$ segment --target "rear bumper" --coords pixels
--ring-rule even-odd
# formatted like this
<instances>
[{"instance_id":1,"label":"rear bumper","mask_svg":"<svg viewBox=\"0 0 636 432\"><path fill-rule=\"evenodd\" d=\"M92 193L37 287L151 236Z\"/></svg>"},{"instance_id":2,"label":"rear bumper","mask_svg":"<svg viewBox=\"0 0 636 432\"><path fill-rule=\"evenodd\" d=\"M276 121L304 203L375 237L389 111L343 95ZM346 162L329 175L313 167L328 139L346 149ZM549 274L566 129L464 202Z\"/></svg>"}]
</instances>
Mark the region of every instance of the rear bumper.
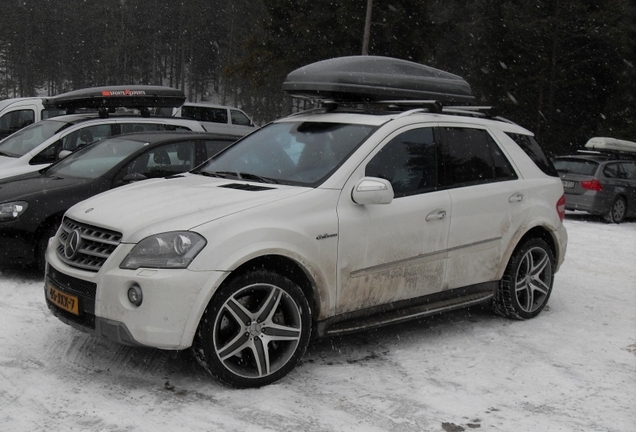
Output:
<instances>
[{"instance_id":1,"label":"rear bumper","mask_svg":"<svg viewBox=\"0 0 636 432\"><path fill-rule=\"evenodd\" d=\"M584 211L592 214L601 215L605 214L608 212L613 200L613 197L605 193L593 191L587 191L582 194L568 194L566 190L565 196L566 198L566 210L573 210Z\"/></svg>"}]
</instances>

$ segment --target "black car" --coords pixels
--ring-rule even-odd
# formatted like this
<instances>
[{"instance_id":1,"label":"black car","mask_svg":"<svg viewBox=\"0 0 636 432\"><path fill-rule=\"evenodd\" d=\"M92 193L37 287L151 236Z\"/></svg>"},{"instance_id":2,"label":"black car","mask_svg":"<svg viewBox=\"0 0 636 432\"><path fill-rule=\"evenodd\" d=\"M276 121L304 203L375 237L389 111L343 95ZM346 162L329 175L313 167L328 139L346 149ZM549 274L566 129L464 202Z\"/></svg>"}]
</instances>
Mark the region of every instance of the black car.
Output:
<instances>
[{"instance_id":1,"label":"black car","mask_svg":"<svg viewBox=\"0 0 636 432\"><path fill-rule=\"evenodd\" d=\"M49 238L55 234L67 209L86 198L125 184L150 178L164 177L188 171L216 154L235 141L235 137L209 133L161 132L124 135L107 139L78 151L45 169L35 172L0 180L0 243L3 247L0 251L0 264L38 264L41 268L44 263L44 254Z\"/></svg>"}]
</instances>

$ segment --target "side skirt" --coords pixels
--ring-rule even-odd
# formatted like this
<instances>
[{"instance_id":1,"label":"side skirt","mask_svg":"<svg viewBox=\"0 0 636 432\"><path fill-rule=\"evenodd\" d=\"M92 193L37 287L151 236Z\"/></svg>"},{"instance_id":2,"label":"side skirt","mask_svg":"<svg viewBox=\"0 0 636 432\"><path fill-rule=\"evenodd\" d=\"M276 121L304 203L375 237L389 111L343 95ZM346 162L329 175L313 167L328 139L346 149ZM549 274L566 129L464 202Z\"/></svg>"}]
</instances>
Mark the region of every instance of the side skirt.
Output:
<instances>
[{"instance_id":1,"label":"side skirt","mask_svg":"<svg viewBox=\"0 0 636 432\"><path fill-rule=\"evenodd\" d=\"M482 303L489 301L493 297L500 281L493 281L470 286L441 292L413 299L406 300L376 307L335 316L317 323L315 335L319 338L357 332L429 316Z\"/></svg>"}]
</instances>

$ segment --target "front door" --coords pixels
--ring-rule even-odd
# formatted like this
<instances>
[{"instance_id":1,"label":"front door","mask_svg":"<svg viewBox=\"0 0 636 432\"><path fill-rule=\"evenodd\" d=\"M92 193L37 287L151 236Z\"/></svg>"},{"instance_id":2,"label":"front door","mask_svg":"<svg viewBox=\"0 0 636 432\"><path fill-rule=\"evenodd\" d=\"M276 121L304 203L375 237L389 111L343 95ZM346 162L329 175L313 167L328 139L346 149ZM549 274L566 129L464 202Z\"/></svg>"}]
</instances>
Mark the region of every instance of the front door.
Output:
<instances>
[{"instance_id":1,"label":"front door","mask_svg":"<svg viewBox=\"0 0 636 432\"><path fill-rule=\"evenodd\" d=\"M338 256L338 286L337 313L344 313L422 296L442 290L446 261L446 246L449 227L450 199L448 191L438 191L437 147L434 128L418 128L398 133L388 138L386 144L363 164L345 186L338 205L339 231ZM351 199L351 192L355 184L362 176L383 178L391 182L395 196L391 204L358 205Z\"/></svg>"}]
</instances>

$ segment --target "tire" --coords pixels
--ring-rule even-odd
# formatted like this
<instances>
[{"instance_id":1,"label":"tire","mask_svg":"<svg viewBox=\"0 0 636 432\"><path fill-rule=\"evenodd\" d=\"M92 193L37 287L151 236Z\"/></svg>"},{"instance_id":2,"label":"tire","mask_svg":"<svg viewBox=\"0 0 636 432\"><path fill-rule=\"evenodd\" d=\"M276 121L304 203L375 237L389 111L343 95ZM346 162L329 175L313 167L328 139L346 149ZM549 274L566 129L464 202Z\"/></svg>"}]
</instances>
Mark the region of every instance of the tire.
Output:
<instances>
[{"instance_id":1,"label":"tire","mask_svg":"<svg viewBox=\"0 0 636 432\"><path fill-rule=\"evenodd\" d=\"M613 202L606 216L605 215L605 220L610 223L614 223L618 224L624 221L627 211L627 207L626 200L622 197L618 196Z\"/></svg>"},{"instance_id":2,"label":"tire","mask_svg":"<svg viewBox=\"0 0 636 432\"><path fill-rule=\"evenodd\" d=\"M493 300L493 308L496 313L511 318L521 320L530 319L538 315L548 302L552 290L554 275L555 258L549 246L543 239L535 238L527 241L515 250L507 266L503 277L499 284Z\"/></svg>"},{"instance_id":3,"label":"tire","mask_svg":"<svg viewBox=\"0 0 636 432\"><path fill-rule=\"evenodd\" d=\"M202 318L194 346L195 355L201 364L214 376L224 383L236 388L258 387L272 383L287 375L297 364L303 356L310 340L312 320L309 304L302 290L287 278L271 271L260 270L246 273L224 284L213 297Z\"/></svg>"},{"instance_id":4,"label":"tire","mask_svg":"<svg viewBox=\"0 0 636 432\"><path fill-rule=\"evenodd\" d=\"M36 268L40 271L44 271L46 263L45 255L47 250L48 244L50 238L55 236L59 227L58 223L48 227L47 227L39 238L36 244L34 261Z\"/></svg>"}]
</instances>

